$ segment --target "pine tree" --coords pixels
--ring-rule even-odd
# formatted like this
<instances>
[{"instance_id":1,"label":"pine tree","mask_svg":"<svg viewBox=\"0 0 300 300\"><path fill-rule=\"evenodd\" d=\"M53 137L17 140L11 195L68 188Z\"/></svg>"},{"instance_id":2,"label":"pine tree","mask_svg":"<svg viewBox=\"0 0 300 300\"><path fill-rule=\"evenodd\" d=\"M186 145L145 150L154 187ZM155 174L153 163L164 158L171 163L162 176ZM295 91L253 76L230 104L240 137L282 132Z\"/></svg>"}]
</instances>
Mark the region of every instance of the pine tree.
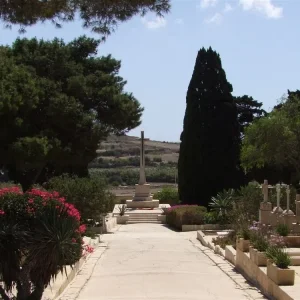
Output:
<instances>
[{"instance_id":1,"label":"pine tree","mask_svg":"<svg viewBox=\"0 0 300 300\"><path fill-rule=\"evenodd\" d=\"M181 201L188 204L197 204L207 206L212 196L224 189L236 187L237 181L239 154L239 126L237 120L237 109L233 100L231 84L227 81L225 72L222 67L220 56L210 48L207 50L202 48L198 53L194 70L187 92L186 103L186 110L184 120L183 131L181 135L181 139L180 152L178 166L178 175L179 193Z\"/></svg>"},{"instance_id":2,"label":"pine tree","mask_svg":"<svg viewBox=\"0 0 300 300\"><path fill-rule=\"evenodd\" d=\"M250 125L253 121L259 118L266 116L266 112L262 107L263 103L255 100L251 97L247 95L239 96L240 97L233 97L235 103L237 107L238 115L238 121L240 126L241 138L242 138L245 128Z\"/></svg>"}]
</instances>

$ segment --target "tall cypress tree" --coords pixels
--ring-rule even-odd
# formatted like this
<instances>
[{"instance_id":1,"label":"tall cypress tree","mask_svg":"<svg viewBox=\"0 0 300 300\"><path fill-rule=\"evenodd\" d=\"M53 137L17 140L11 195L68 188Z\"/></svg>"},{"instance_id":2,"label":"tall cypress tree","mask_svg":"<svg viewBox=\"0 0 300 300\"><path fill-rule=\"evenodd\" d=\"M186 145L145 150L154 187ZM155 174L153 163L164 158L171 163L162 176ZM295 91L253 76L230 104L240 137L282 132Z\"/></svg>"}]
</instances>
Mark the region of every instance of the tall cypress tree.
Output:
<instances>
[{"instance_id":1,"label":"tall cypress tree","mask_svg":"<svg viewBox=\"0 0 300 300\"><path fill-rule=\"evenodd\" d=\"M181 135L181 139L180 152L178 166L178 175L179 193L181 201L188 204L197 204L207 206L211 198L224 189L232 188L238 186L239 138L239 127L237 119L237 109L232 97L232 85L227 81L225 72L222 67L220 56L210 48L207 50L202 48L198 53L192 77L188 88L186 100L186 110L184 120L183 131Z\"/></svg>"}]
</instances>

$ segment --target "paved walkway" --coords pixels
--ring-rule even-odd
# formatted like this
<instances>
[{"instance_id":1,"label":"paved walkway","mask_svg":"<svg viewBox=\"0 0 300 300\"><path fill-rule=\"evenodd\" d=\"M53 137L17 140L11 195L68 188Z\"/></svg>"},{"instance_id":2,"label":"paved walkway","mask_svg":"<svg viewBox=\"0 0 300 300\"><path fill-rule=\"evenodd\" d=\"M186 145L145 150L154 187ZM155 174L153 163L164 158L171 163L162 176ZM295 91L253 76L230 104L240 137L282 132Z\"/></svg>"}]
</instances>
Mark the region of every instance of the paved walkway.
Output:
<instances>
[{"instance_id":1,"label":"paved walkway","mask_svg":"<svg viewBox=\"0 0 300 300\"><path fill-rule=\"evenodd\" d=\"M134 224L122 226L114 234L104 235L109 247L97 261L91 277L74 299L81 300L141 300L145 299L152 300L222 300L259 299L250 297L246 290L242 289L227 275L202 251L191 242L189 238L195 238L195 232L189 233L181 233L175 232L159 224ZM70 289L76 289L76 281L74 286Z\"/></svg>"}]
</instances>

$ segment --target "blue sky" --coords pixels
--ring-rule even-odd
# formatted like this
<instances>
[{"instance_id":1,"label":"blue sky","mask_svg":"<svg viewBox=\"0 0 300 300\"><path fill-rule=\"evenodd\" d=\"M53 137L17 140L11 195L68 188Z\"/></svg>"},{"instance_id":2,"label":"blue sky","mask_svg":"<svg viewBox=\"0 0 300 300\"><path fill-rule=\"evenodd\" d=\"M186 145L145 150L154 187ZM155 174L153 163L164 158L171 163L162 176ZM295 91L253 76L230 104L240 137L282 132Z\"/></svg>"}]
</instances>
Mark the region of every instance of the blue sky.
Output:
<instances>
[{"instance_id":1,"label":"blue sky","mask_svg":"<svg viewBox=\"0 0 300 300\"><path fill-rule=\"evenodd\" d=\"M211 47L219 53L229 81L233 86L233 95L246 94L263 103L266 110L272 108L287 90L300 89L300 43L298 38L300 25L300 1L293 0L173 0L171 12L163 20L149 13L145 18L136 17L125 23L120 24L117 30L99 48L98 55L112 54L114 58L122 60L121 74L128 82L126 89L134 94L145 108L142 125L128 134L139 135L139 130L145 130L145 136L155 140L170 141L179 141L185 109L185 98L198 50L202 47ZM56 37L62 38L67 42L83 34L97 38L97 36L82 28L80 20L69 24L64 24L62 29L56 29L50 24L37 25L27 29L27 33L21 36L49 39ZM0 40L1 44L10 44L19 36L17 28L1 30Z\"/></svg>"}]
</instances>

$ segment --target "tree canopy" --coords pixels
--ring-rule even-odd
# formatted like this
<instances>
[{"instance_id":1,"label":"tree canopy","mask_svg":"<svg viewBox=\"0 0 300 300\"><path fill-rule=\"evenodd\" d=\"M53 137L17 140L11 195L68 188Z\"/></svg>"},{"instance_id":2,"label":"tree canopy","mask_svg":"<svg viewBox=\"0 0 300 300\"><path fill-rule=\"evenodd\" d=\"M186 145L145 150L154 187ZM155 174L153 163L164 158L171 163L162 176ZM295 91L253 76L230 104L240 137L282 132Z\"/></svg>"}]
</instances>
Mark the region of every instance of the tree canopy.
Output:
<instances>
[{"instance_id":1,"label":"tree canopy","mask_svg":"<svg viewBox=\"0 0 300 300\"><path fill-rule=\"evenodd\" d=\"M267 116L256 121L245 130L245 137L243 143L241 157L243 167L247 170L251 169L255 167L261 168L267 165L271 165L283 168L288 168L294 170L298 181L300 178L300 102L299 91L294 92L289 92L288 97Z\"/></svg>"},{"instance_id":2,"label":"tree canopy","mask_svg":"<svg viewBox=\"0 0 300 300\"><path fill-rule=\"evenodd\" d=\"M262 103L255 100L251 97L247 95L242 95L244 96L233 97L235 103L237 107L238 115L238 121L240 125L240 129L241 135L243 135L246 127L250 125L255 119L260 118L266 115L266 111L262 109Z\"/></svg>"},{"instance_id":3,"label":"tree canopy","mask_svg":"<svg viewBox=\"0 0 300 300\"><path fill-rule=\"evenodd\" d=\"M237 111L232 94L232 85L227 81L225 72L222 66L219 54L212 50L211 48L207 49L202 48L198 53L192 77L188 88L186 100L186 110L184 120L183 131L181 135L181 140L178 167L178 174L179 194L182 202L190 204L194 203L207 206L211 198L224 189L232 188L236 186L238 164L239 158L239 139L240 135L237 117Z\"/></svg>"},{"instance_id":4,"label":"tree canopy","mask_svg":"<svg viewBox=\"0 0 300 300\"><path fill-rule=\"evenodd\" d=\"M1 1L0 6L0 19L8 26L16 24L21 25L21 31L24 31L26 26L33 25L41 21L52 21L56 26L60 27L62 23L74 20L77 15L82 19L84 27L89 28L93 31L105 35L110 34L119 23L126 21L136 15L143 15L148 12L152 12L161 15L170 11L170 0L42 0L11 0L9 1Z\"/></svg>"},{"instance_id":5,"label":"tree canopy","mask_svg":"<svg viewBox=\"0 0 300 300\"><path fill-rule=\"evenodd\" d=\"M121 63L110 56L102 57L96 57L99 41L89 38L81 37L67 44L60 40L47 41L32 39L19 39L10 47L0 47L0 76L1 80L0 101L0 164L8 170L10 178L21 183L25 190L36 181L41 181L50 176L59 175L63 172L68 172L80 175L87 175L87 164L95 158L98 143L110 133L123 134L138 126L143 109L133 95L124 91L125 81L118 74Z\"/></svg>"}]
</instances>

